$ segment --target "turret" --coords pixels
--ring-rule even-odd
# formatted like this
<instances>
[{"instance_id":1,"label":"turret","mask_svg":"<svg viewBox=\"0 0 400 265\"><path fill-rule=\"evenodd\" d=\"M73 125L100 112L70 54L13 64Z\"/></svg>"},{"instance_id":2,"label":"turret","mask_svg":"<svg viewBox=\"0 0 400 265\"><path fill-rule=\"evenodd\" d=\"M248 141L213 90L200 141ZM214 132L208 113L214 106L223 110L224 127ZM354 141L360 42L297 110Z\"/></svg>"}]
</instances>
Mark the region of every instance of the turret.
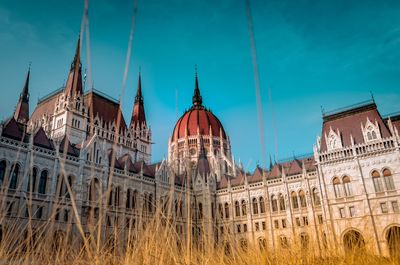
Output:
<instances>
[{"instance_id":1,"label":"turret","mask_svg":"<svg viewBox=\"0 0 400 265\"><path fill-rule=\"evenodd\" d=\"M26 125L29 119L29 86L30 70L30 66L29 68L26 79L25 84L20 95L14 114L14 119L18 122Z\"/></svg>"}]
</instances>

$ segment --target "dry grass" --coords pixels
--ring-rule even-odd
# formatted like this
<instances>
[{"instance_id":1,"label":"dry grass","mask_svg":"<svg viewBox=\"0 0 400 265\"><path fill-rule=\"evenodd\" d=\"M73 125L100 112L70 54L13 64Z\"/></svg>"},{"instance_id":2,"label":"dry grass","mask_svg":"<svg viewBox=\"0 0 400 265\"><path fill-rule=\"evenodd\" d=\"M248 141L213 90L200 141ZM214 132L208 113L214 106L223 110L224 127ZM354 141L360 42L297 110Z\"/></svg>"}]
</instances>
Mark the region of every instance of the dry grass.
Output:
<instances>
[{"instance_id":1,"label":"dry grass","mask_svg":"<svg viewBox=\"0 0 400 265\"><path fill-rule=\"evenodd\" d=\"M79 232L75 229L67 231L64 238L55 237L56 225L51 222L47 222L38 229L30 229L33 220L22 226L20 221L16 221L3 234L0 249L0 262L7 264L64 264L68 265L77 264L146 264L150 265L159 264L185 264L189 265L206 264L212 265L245 264L267 264L275 265L298 264L316 264L326 265L349 264L361 264L365 265L374 264L398 264L393 260L376 256L364 251L357 251L346 256L335 254L335 250L327 251L322 257L314 250L311 241L309 250L303 250L299 248L281 249L277 251L266 250L260 251L258 246L249 245L245 250L232 238L225 238L226 242L230 242L231 248L228 252L224 246L215 244L208 238L199 238L205 244L187 244L183 243L178 247L179 238L173 221L164 223L161 217L161 213L157 212L152 219L145 222L139 222L135 229L120 230L99 226L83 240ZM108 234L108 240L98 240L98 228L104 229L101 233ZM142 228L145 223L145 229L137 229ZM116 244L112 244L113 239Z\"/></svg>"}]
</instances>

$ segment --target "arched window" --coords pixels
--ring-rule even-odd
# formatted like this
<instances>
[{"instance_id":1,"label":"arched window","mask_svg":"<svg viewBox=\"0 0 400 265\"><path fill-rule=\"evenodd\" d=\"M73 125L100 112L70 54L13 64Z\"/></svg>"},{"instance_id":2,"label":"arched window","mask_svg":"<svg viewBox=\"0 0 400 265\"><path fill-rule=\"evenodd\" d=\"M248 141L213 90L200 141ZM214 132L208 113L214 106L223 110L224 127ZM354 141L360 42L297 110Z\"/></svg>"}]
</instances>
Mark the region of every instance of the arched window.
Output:
<instances>
[{"instance_id":1,"label":"arched window","mask_svg":"<svg viewBox=\"0 0 400 265\"><path fill-rule=\"evenodd\" d=\"M278 203L275 195L272 195L271 198L271 204L272 212L274 212L278 211Z\"/></svg>"},{"instance_id":2,"label":"arched window","mask_svg":"<svg viewBox=\"0 0 400 265\"><path fill-rule=\"evenodd\" d=\"M378 171L375 170L371 173L373 181L375 190L375 192L382 192L384 191L382 181L380 175Z\"/></svg>"},{"instance_id":3,"label":"arched window","mask_svg":"<svg viewBox=\"0 0 400 265\"><path fill-rule=\"evenodd\" d=\"M261 197L259 199L260 208L260 212L261 214L265 213L265 206L264 199L265 198Z\"/></svg>"},{"instance_id":4,"label":"arched window","mask_svg":"<svg viewBox=\"0 0 400 265\"><path fill-rule=\"evenodd\" d=\"M253 198L252 200L253 214L258 214L258 203L256 198Z\"/></svg>"},{"instance_id":5,"label":"arched window","mask_svg":"<svg viewBox=\"0 0 400 265\"><path fill-rule=\"evenodd\" d=\"M41 173L39 181L39 186L38 190L39 194L46 194L46 190L47 182L48 172L47 170L43 170Z\"/></svg>"},{"instance_id":6,"label":"arched window","mask_svg":"<svg viewBox=\"0 0 400 265\"><path fill-rule=\"evenodd\" d=\"M307 205L305 193L303 190L300 190L299 194L300 204L302 208L308 207L307 206Z\"/></svg>"},{"instance_id":7,"label":"arched window","mask_svg":"<svg viewBox=\"0 0 400 265\"><path fill-rule=\"evenodd\" d=\"M12 175L11 173L11 178L9 186L10 189L14 189L14 191L17 187L18 179L20 168L21 167L17 164L15 164L13 168Z\"/></svg>"},{"instance_id":8,"label":"arched window","mask_svg":"<svg viewBox=\"0 0 400 265\"><path fill-rule=\"evenodd\" d=\"M352 191L350 181L350 177L348 176L344 176L342 181L343 183L344 190L345 194L345 196L352 196Z\"/></svg>"},{"instance_id":9,"label":"arched window","mask_svg":"<svg viewBox=\"0 0 400 265\"><path fill-rule=\"evenodd\" d=\"M383 177L386 188L386 190L391 191L391 190L395 190L395 187L392 174L390 170L388 169L384 169L383 172Z\"/></svg>"},{"instance_id":10,"label":"arched window","mask_svg":"<svg viewBox=\"0 0 400 265\"><path fill-rule=\"evenodd\" d=\"M247 215L247 211L246 202L245 200L242 200L241 203L242 216L246 216Z\"/></svg>"},{"instance_id":11,"label":"arched window","mask_svg":"<svg viewBox=\"0 0 400 265\"><path fill-rule=\"evenodd\" d=\"M306 233L302 233L300 236L301 248L303 249L307 249L308 247L309 241L309 237Z\"/></svg>"},{"instance_id":12,"label":"arched window","mask_svg":"<svg viewBox=\"0 0 400 265\"><path fill-rule=\"evenodd\" d=\"M342 196L342 195L340 187L340 181L338 177L335 177L333 180L333 185L336 199L337 198L343 197Z\"/></svg>"},{"instance_id":13,"label":"arched window","mask_svg":"<svg viewBox=\"0 0 400 265\"><path fill-rule=\"evenodd\" d=\"M283 195L281 194L278 195L279 201L279 209L280 211L284 211L286 209L285 204L285 200Z\"/></svg>"},{"instance_id":14,"label":"arched window","mask_svg":"<svg viewBox=\"0 0 400 265\"><path fill-rule=\"evenodd\" d=\"M242 239L241 238L240 243L241 250L246 252L248 249L248 244L246 239Z\"/></svg>"},{"instance_id":15,"label":"arched window","mask_svg":"<svg viewBox=\"0 0 400 265\"><path fill-rule=\"evenodd\" d=\"M287 237L285 236L280 236L280 244L282 248L287 248L289 247L289 243Z\"/></svg>"},{"instance_id":16,"label":"arched window","mask_svg":"<svg viewBox=\"0 0 400 265\"><path fill-rule=\"evenodd\" d=\"M225 214L225 218L228 219L229 217L229 204L226 202L224 206Z\"/></svg>"},{"instance_id":17,"label":"arched window","mask_svg":"<svg viewBox=\"0 0 400 265\"><path fill-rule=\"evenodd\" d=\"M291 194L292 208L294 209L298 209L299 207L298 200L296 192L293 191Z\"/></svg>"},{"instance_id":18,"label":"arched window","mask_svg":"<svg viewBox=\"0 0 400 265\"><path fill-rule=\"evenodd\" d=\"M343 239L344 246L347 253L351 253L353 254L359 252L364 249L365 244L363 236L359 232L354 230L350 230L344 234Z\"/></svg>"},{"instance_id":19,"label":"arched window","mask_svg":"<svg viewBox=\"0 0 400 265\"><path fill-rule=\"evenodd\" d=\"M312 190L313 202L315 206L320 206L321 204L320 196L319 192L317 188L315 188Z\"/></svg>"},{"instance_id":20,"label":"arched window","mask_svg":"<svg viewBox=\"0 0 400 265\"><path fill-rule=\"evenodd\" d=\"M260 237L258 240L259 244L259 247L261 251L265 250L266 248L266 239L264 237Z\"/></svg>"},{"instance_id":21,"label":"arched window","mask_svg":"<svg viewBox=\"0 0 400 265\"><path fill-rule=\"evenodd\" d=\"M35 191L35 187L37 176L38 169L35 166L34 168L33 166L32 171L28 179L28 183L27 190L29 192L33 192Z\"/></svg>"},{"instance_id":22,"label":"arched window","mask_svg":"<svg viewBox=\"0 0 400 265\"><path fill-rule=\"evenodd\" d=\"M235 213L236 217L240 216L240 206L238 201L235 201Z\"/></svg>"},{"instance_id":23,"label":"arched window","mask_svg":"<svg viewBox=\"0 0 400 265\"><path fill-rule=\"evenodd\" d=\"M2 184L4 180L6 171L6 160L5 162L4 160L0 162L0 184Z\"/></svg>"}]
</instances>

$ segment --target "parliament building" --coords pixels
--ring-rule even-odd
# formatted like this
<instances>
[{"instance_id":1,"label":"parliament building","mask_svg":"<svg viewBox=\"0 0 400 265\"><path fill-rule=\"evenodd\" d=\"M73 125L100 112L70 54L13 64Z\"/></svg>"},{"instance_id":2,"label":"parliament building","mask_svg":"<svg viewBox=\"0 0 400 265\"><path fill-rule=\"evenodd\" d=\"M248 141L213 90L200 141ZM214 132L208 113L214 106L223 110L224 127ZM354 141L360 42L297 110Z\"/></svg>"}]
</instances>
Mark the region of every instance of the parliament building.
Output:
<instances>
[{"instance_id":1,"label":"parliament building","mask_svg":"<svg viewBox=\"0 0 400 265\"><path fill-rule=\"evenodd\" d=\"M36 230L49 223L57 236L69 235L78 241L80 228L88 236L98 226L103 227L102 239L114 241L109 234L119 230L119 244L124 245L129 239L130 231L144 228L151 219L157 218L165 225L173 225L180 241L194 240L198 244L206 240L221 244L234 243L243 248L274 249L298 247L322 254L328 249L337 249L341 252L356 248L367 248L378 255L388 256L396 254L400 248L400 115L382 116L373 100L323 115L320 135L311 149L313 155L273 163L267 168L256 167L255 172L246 172L241 164L235 162L229 136L218 118L206 106L201 95L197 73L191 107L176 121L168 143L168 157L157 163L152 163L152 134L146 115L140 74L130 119L125 119L121 111L120 102L94 89L84 92L80 55L79 42L64 86L39 100L31 115L29 111L29 71L13 115L0 124L0 234L3 239L7 233L13 233L16 239L25 237L28 223Z\"/></svg>"}]
</instances>

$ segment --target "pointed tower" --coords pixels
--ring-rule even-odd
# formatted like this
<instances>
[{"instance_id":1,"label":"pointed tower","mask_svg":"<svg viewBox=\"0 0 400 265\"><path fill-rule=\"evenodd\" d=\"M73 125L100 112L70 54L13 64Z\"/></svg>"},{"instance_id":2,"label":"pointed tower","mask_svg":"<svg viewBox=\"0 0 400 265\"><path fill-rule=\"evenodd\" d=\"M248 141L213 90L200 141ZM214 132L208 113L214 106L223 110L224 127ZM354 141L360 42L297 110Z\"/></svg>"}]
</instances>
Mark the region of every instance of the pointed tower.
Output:
<instances>
[{"instance_id":1,"label":"pointed tower","mask_svg":"<svg viewBox=\"0 0 400 265\"><path fill-rule=\"evenodd\" d=\"M66 84L64 92L67 98L68 97L72 97L83 94L82 83L81 65L80 54L80 38L79 36L77 43L77 45L74 58L72 63L71 64L70 70Z\"/></svg>"},{"instance_id":2,"label":"pointed tower","mask_svg":"<svg viewBox=\"0 0 400 265\"><path fill-rule=\"evenodd\" d=\"M201 97L198 81L197 69L196 67L195 79L195 83L194 94L192 98L192 102L194 107L198 107L202 106L202 95Z\"/></svg>"},{"instance_id":3,"label":"pointed tower","mask_svg":"<svg viewBox=\"0 0 400 265\"><path fill-rule=\"evenodd\" d=\"M51 138L59 140L66 136L72 144L77 144L85 140L88 119L87 114L87 109L84 103L83 96L83 92L80 55L80 38L78 38L74 59L71 65L67 81L64 89L64 93L60 93L57 99L52 121Z\"/></svg>"},{"instance_id":4,"label":"pointed tower","mask_svg":"<svg viewBox=\"0 0 400 265\"><path fill-rule=\"evenodd\" d=\"M144 161L148 164L151 160L151 129L147 125L144 106L144 102L142 94L141 81L141 74L139 71L139 76L137 90L135 98L134 105L131 118L130 128L132 135L135 135L134 140L133 138L135 151L134 162L140 161Z\"/></svg>"},{"instance_id":5,"label":"pointed tower","mask_svg":"<svg viewBox=\"0 0 400 265\"><path fill-rule=\"evenodd\" d=\"M19 98L14 114L14 119L18 122L26 125L29 119L29 86L30 70L30 66L29 68L26 79L25 84Z\"/></svg>"},{"instance_id":6,"label":"pointed tower","mask_svg":"<svg viewBox=\"0 0 400 265\"><path fill-rule=\"evenodd\" d=\"M141 74L139 73L137 92L135 97L134 108L133 108L131 120L130 127L136 128L136 127L139 123L140 128L142 128L142 124L146 126L146 119L145 115L144 104L141 87Z\"/></svg>"}]
</instances>

